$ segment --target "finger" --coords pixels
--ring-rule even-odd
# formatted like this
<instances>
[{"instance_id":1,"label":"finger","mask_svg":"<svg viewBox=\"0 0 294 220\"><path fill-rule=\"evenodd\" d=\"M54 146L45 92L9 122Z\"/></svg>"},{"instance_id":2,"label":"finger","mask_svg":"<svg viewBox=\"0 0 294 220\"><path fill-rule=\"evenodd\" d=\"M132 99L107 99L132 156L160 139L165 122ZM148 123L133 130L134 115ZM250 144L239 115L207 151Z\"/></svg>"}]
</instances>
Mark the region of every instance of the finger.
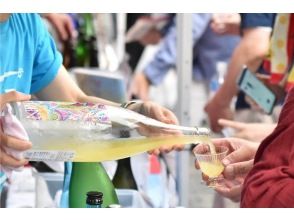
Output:
<instances>
[{"instance_id":1,"label":"finger","mask_svg":"<svg viewBox=\"0 0 294 220\"><path fill-rule=\"evenodd\" d=\"M0 164L6 166L14 168L18 168L23 166L27 164L28 162L27 160L23 159L18 160L7 154L4 151L0 150Z\"/></svg>"},{"instance_id":2,"label":"finger","mask_svg":"<svg viewBox=\"0 0 294 220\"><path fill-rule=\"evenodd\" d=\"M234 152L234 149L230 142L231 138L219 138L215 139L212 139L212 142L215 147L218 148L223 146L228 148L229 150L228 154L229 152L230 154L233 150Z\"/></svg>"},{"instance_id":3,"label":"finger","mask_svg":"<svg viewBox=\"0 0 294 220\"><path fill-rule=\"evenodd\" d=\"M1 132L0 134L1 140L1 145L3 145L9 148L10 148L21 151L27 150L31 148L32 144L32 143L28 141L22 140L6 135L5 134Z\"/></svg>"},{"instance_id":4,"label":"finger","mask_svg":"<svg viewBox=\"0 0 294 220\"><path fill-rule=\"evenodd\" d=\"M74 27L70 19L68 19L65 25L65 26L67 30L67 32L69 36L69 38L72 38L73 36L74 31Z\"/></svg>"},{"instance_id":5,"label":"finger","mask_svg":"<svg viewBox=\"0 0 294 220\"><path fill-rule=\"evenodd\" d=\"M171 152L173 149L173 147L171 146L162 146L159 148L160 152L167 153Z\"/></svg>"},{"instance_id":6,"label":"finger","mask_svg":"<svg viewBox=\"0 0 294 220\"><path fill-rule=\"evenodd\" d=\"M199 170L200 168L199 164L197 160L195 160L195 168Z\"/></svg>"},{"instance_id":7,"label":"finger","mask_svg":"<svg viewBox=\"0 0 294 220\"><path fill-rule=\"evenodd\" d=\"M67 33L66 27L65 27L61 25L57 25L57 29L59 34L62 41L67 41L69 38L68 31Z\"/></svg>"},{"instance_id":8,"label":"finger","mask_svg":"<svg viewBox=\"0 0 294 220\"><path fill-rule=\"evenodd\" d=\"M164 114L164 113L161 107L155 106L157 107L154 106L150 107L154 110L152 110L155 117L154 118L159 121L164 122L167 120L168 120Z\"/></svg>"},{"instance_id":9,"label":"finger","mask_svg":"<svg viewBox=\"0 0 294 220\"><path fill-rule=\"evenodd\" d=\"M174 150L178 151L182 151L185 147L185 145L175 145L173 146Z\"/></svg>"},{"instance_id":10,"label":"finger","mask_svg":"<svg viewBox=\"0 0 294 220\"><path fill-rule=\"evenodd\" d=\"M234 135L235 138L247 139L247 136L245 132L241 131L242 132L236 132Z\"/></svg>"},{"instance_id":11,"label":"finger","mask_svg":"<svg viewBox=\"0 0 294 220\"><path fill-rule=\"evenodd\" d=\"M210 152L210 146L208 144L204 143L203 144L199 144L195 147L194 147L192 151L193 151L193 152L197 159L197 155L202 154L206 154Z\"/></svg>"},{"instance_id":12,"label":"finger","mask_svg":"<svg viewBox=\"0 0 294 220\"><path fill-rule=\"evenodd\" d=\"M225 127L229 127L233 128L237 130L242 130L244 127L244 123L240 122L233 121L231 120L223 119L219 119L218 122L221 126Z\"/></svg>"},{"instance_id":13,"label":"finger","mask_svg":"<svg viewBox=\"0 0 294 220\"><path fill-rule=\"evenodd\" d=\"M217 186L215 189L215 191L224 197L228 198L235 202L241 201L240 200L241 196L242 186L235 186L231 188L222 186Z\"/></svg>"},{"instance_id":14,"label":"finger","mask_svg":"<svg viewBox=\"0 0 294 220\"><path fill-rule=\"evenodd\" d=\"M208 183L207 184L208 186L209 177L203 173L202 174L202 180Z\"/></svg>"},{"instance_id":15,"label":"finger","mask_svg":"<svg viewBox=\"0 0 294 220\"><path fill-rule=\"evenodd\" d=\"M155 149L147 152L150 154L153 154L158 156L160 154L160 150L159 149Z\"/></svg>"},{"instance_id":16,"label":"finger","mask_svg":"<svg viewBox=\"0 0 294 220\"><path fill-rule=\"evenodd\" d=\"M240 148L228 154L222 161L222 163L226 166L230 165L228 164L232 164L236 163L250 160L252 156L249 152L251 151L246 151L246 149L244 148Z\"/></svg>"},{"instance_id":17,"label":"finger","mask_svg":"<svg viewBox=\"0 0 294 220\"><path fill-rule=\"evenodd\" d=\"M6 103L20 101L25 101L29 100L31 96L30 95L26 95L22 93L20 93L16 91L11 91L11 92L3 94L4 95L0 95L0 105L1 109L3 108Z\"/></svg>"},{"instance_id":18,"label":"finger","mask_svg":"<svg viewBox=\"0 0 294 220\"><path fill-rule=\"evenodd\" d=\"M252 169L253 165L253 158L252 160L243 162L236 163L229 165L226 167L225 168L223 174L224 175L226 179L232 180L238 177L246 176L251 169Z\"/></svg>"},{"instance_id":19,"label":"finger","mask_svg":"<svg viewBox=\"0 0 294 220\"><path fill-rule=\"evenodd\" d=\"M163 114L166 118L166 123L170 124L174 124L178 125L179 123L178 119L177 118L174 113L167 109L165 109Z\"/></svg>"}]
</instances>

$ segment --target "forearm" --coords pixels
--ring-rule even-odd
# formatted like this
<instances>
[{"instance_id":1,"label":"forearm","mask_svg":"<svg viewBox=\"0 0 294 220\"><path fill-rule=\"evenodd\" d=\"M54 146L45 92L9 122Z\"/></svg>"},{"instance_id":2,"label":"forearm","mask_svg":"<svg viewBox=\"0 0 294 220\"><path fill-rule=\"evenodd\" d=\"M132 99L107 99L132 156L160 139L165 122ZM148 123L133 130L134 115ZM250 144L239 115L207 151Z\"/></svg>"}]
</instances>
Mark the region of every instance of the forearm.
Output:
<instances>
[{"instance_id":1,"label":"forearm","mask_svg":"<svg viewBox=\"0 0 294 220\"><path fill-rule=\"evenodd\" d=\"M64 67L62 66L59 70L57 75L55 79L50 83L50 85L45 88L37 94L36 95L38 99L42 100L51 101L49 100L55 101L59 101L80 102L87 102L98 103L116 106L118 106L121 104L116 103L100 98L91 96L87 96L78 86L72 79L69 75Z\"/></svg>"},{"instance_id":2,"label":"forearm","mask_svg":"<svg viewBox=\"0 0 294 220\"><path fill-rule=\"evenodd\" d=\"M268 30L264 30L260 28L254 28L243 31L244 35L241 41L234 51L230 62L228 66L228 69L226 77L222 86L219 90L217 95L222 96L222 101L224 105L229 105L233 97L237 94L238 90L237 84L237 80L245 64L252 72L256 72L262 61L266 55L268 51L269 43L270 32Z\"/></svg>"}]
</instances>

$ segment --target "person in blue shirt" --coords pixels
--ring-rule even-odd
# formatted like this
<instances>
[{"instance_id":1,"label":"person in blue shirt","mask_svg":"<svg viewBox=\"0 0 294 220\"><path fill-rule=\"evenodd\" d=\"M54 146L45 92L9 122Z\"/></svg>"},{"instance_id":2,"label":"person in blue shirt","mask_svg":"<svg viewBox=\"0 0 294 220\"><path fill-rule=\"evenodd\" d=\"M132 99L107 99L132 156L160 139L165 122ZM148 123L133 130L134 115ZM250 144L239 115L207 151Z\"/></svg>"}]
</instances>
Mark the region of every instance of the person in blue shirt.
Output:
<instances>
[{"instance_id":1,"label":"person in blue shirt","mask_svg":"<svg viewBox=\"0 0 294 220\"><path fill-rule=\"evenodd\" d=\"M193 14L193 25L192 29L193 43L193 80L191 96L190 100L195 103L192 104L193 114L190 116L203 114L204 103L200 103L200 99L202 99L209 93L209 82L217 73L217 62L228 62L233 50L239 41L239 37L233 36L221 36L213 32L210 25L212 14L198 13L200 14ZM162 43L159 49L150 63L145 68L142 73L138 73L134 76L132 93L144 100L149 100L148 93L150 85L157 85L161 83L169 69L176 67L177 50L176 41L176 30L175 17L173 23L173 24L169 26ZM196 119L192 120L195 125L199 126L200 120ZM200 91L201 88L204 91Z\"/></svg>"},{"instance_id":2,"label":"person in blue shirt","mask_svg":"<svg viewBox=\"0 0 294 220\"><path fill-rule=\"evenodd\" d=\"M57 50L54 42L38 14L0 14L0 112L7 103L26 100L30 99L29 94L33 94L40 100L49 100L62 101L99 103L117 106L121 104L111 102L100 98L88 96L76 85L62 65L62 56ZM28 162L24 159L19 160L9 155L3 150L3 145L18 150L25 150L31 148L31 143L4 134L0 128L0 135L1 139L0 146L0 167L5 166L16 168L20 167ZM152 102L145 102L143 103L133 103L127 107L135 111L143 110L145 115L167 123L178 123L174 114L170 111ZM3 182L3 172L0 177ZM172 147L163 150L170 150L174 147ZM153 152L158 153L159 149Z\"/></svg>"}]
</instances>

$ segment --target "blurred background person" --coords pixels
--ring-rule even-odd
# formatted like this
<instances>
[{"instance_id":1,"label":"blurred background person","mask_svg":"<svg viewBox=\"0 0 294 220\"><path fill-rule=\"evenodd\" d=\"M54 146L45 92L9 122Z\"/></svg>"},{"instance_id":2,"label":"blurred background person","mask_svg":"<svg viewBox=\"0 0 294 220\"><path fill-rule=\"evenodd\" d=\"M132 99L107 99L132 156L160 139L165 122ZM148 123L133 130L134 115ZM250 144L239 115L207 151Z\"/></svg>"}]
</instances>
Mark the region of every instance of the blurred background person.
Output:
<instances>
[{"instance_id":1,"label":"blurred background person","mask_svg":"<svg viewBox=\"0 0 294 220\"><path fill-rule=\"evenodd\" d=\"M193 125L200 126L205 118L203 111L204 105L208 97L209 91L210 81L217 73L217 62L228 62L232 53L232 52L239 40L239 37L235 36L221 36L213 32L210 25L212 14L193 14L193 80L191 93L189 98L192 102L191 107L191 121ZM160 47L150 62L143 70L143 72L137 72L134 77L131 89L132 93L143 100L149 100L149 89L151 85L160 85L169 69L176 68L176 42L176 30L175 17L172 24L168 29L166 34L162 40Z\"/></svg>"},{"instance_id":2,"label":"blurred background person","mask_svg":"<svg viewBox=\"0 0 294 220\"><path fill-rule=\"evenodd\" d=\"M251 72L265 72L261 67L263 59L267 56L269 49L270 38L275 16L275 14L267 13L260 14L254 13L241 13L241 22L240 26L241 40L235 49L229 64L224 82L213 97L208 102L205 107L205 110L208 115L211 128L216 132L221 132L222 126L218 124L218 119L222 118L227 119L233 119L238 121L251 122L260 122L262 121L271 122L270 118L265 118L263 114L258 113L254 115L251 110L244 113L240 110L251 108L245 101L244 93L239 93L235 108L238 113L234 116L231 106L232 99L238 94L238 90L236 82L244 66L247 66ZM234 26L231 17L223 17L221 20L219 19L212 23L215 31L218 33L226 34L226 30L234 33L238 33L236 30L239 22L235 23L236 28L228 27L226 26ZM220 26L223 28L215 28Z\"/></svg>"}]
</instances>

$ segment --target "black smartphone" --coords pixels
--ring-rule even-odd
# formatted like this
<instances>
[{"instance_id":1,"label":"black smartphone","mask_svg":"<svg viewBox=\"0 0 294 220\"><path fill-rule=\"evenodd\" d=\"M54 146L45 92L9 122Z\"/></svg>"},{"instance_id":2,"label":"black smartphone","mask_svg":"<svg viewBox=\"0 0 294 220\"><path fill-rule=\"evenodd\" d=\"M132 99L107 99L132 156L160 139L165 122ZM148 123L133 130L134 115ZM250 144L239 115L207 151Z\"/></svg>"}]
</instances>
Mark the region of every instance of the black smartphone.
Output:
<instances>
[{"instance_id":1,"label":"black smartphone","mask_svg":"<svg viewBox=\"0 0 294 220\"><path fill-rule=\"evenodd\" d=\"M252 99L262 108L265 113L270 114L271 114L276 103L276 95L260 80L256 77L256 75L251 72L246 68L242 71L242 73L238 81L238 85L241 91L242 91L248 96Z\"/></svg>"}]
</instances>

